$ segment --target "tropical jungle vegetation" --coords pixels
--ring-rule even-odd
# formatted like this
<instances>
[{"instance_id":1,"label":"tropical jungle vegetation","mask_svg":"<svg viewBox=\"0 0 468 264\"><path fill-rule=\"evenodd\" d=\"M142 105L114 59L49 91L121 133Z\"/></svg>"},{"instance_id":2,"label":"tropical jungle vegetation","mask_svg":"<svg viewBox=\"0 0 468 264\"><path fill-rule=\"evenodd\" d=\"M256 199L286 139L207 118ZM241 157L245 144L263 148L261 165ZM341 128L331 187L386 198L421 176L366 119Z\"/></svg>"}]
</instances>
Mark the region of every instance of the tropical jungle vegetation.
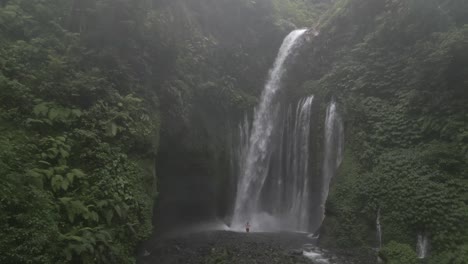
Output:
<instances>
[{"instance_id":1,"label":"tropical jungle vegetation","mask_svg":"<svg viewBox=\"0 0 468 264\"><path fill-rule=\"evenodd\" d=\"M431 253L427 261L432 264L468 263L468 1L464 0L0 0L0 263L135 263L139 243L171 225L181 225L209 217L221 217L228 214L226 191L230 153L227 146L234 127L257 104L267 72L285 35L296 27L314 28L320 33L302 46L286 83L290 101L308 94L315 94L324 109L329 99L335 97L345 120L345 152L343 164L332 184L322 231L321 246L345 252L371 253L376 246L375 221L379 211L383 228L383 248L378 255L387 263L418 263L415 248L417 236L423 234L431 239Z\"/></svg>"}]
</instances>

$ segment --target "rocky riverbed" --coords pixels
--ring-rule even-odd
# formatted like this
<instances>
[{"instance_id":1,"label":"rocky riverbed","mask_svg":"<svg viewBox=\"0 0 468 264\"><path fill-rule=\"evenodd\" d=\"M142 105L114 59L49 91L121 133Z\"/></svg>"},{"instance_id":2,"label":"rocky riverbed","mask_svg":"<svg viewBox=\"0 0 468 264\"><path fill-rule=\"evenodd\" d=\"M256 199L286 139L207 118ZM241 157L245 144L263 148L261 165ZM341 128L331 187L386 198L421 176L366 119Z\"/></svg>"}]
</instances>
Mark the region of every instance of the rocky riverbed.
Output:
<instances>
[{"instance_id":1,"label":"rocky riverbed","mask_svg":"<svg viewBox=\"0 0 468 264\"><path fill-rule=\"evenodd\" d=\"M343 257L338 257L326 251L318 249L315 245L315 240L306 234L281 232L279 233L246 233L223 231L206 231L174 236L158 237L146 242L142 247L138 259L139 264L221 264L233 263L236 264L272 264L276 263L281 264L309 264L313 263L348 264L355 263Z\"/></svg>"}]
</instances>

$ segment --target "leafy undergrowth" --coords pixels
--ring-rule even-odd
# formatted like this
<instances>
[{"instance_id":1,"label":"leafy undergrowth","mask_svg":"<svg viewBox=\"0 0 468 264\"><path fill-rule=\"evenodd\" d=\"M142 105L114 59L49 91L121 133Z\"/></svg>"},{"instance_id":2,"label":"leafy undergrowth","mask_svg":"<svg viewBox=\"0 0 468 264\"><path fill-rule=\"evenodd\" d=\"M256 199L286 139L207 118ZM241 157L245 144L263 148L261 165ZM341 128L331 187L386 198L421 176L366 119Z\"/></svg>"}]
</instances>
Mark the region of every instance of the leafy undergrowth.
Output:
<instances>
[{"instance_id":1,"label":"leafy undergrowth","mask_svg":"<svg viewBox=\"0 0 468 264\"><path fill-rule=\"evenodd\" d=\"M314 93L319 92L324 98L335 96L346 121L346 148L344 161L334 182L327 205L327 213L322 241L324 245L342 249L377 248L376 219L379 211L381 216L383 246L407 253L416 251L417 235L427 235L430 241L430 263L453 263L466 256L464 249L468 242L468 203L466 192L468 185L468 148L466 107L468 103L466 93L468 70L468 50L467 1L357 1L349 0L338 4L327 21L322 24L321 34L312 42L305 59L313 62L309 76L317 78L306 82L303 86ZM386 260L390 263L412 263L396 259L398 255L391 253Z\"/></svg>"},{"instance_id":2,"label":"leafy undergrowth","mask_svg":"<svg viewBox=\"0 0 468 264\"><path fill-rule=\"evenodd\" d=\"M117 81L97 64L90 68L83 63L85 50L92 52L78 35L66 29L60 14L70 11L67 1L3 1L0 5L1 36L0 47L0 175L0 227L3 233L0 237L0 263L133 263L136 244L151 234L152 205L155 193L152 167L159 129L158 113L149 112L151 102L136 95L139 83L127 88L125 82L130 76Z\"/></svg>"}]
</instances>

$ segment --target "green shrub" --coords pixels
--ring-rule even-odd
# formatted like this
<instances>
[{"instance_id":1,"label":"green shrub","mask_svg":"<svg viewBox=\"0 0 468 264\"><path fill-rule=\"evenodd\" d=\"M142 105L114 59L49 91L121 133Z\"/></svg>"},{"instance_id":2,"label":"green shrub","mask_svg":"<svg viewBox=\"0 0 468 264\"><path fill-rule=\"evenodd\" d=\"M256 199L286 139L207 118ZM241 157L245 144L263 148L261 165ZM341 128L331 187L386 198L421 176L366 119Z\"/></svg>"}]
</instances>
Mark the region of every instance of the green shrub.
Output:
<instances>
[{"instance_id":1,"label":"green shrub","mask_svg":"<svg viewBox=\"0 0 468 264\"><path fill-rule=\"evenodd\" d=\"M382 259L388 264L417 264L418 262L416 253L409 245L405 244L401 244L394 241L392 241L386 245L382 249L379 254Z\"/></svg>"}]
</instances>

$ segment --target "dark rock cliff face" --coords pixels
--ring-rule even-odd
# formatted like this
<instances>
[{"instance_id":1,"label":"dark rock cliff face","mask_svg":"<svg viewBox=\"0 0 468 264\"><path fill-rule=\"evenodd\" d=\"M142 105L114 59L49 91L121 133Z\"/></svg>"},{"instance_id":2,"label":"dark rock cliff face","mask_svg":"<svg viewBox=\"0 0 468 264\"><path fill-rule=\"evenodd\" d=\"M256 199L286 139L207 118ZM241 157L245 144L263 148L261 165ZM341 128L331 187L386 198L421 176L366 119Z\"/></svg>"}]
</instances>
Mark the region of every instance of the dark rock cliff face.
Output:
<instances>
[{"instance_id":1,"label":"dark rock cliff face","mask_svg":"<svg viewBox=\"0 0 468 264\"><path fill-rule=\"evenodd\" d=\"M289 96L294 99L304 93L315 94L323 109L326 102L332 97L336 97L345 121L345 158L338 175L333 181L327 205L327 217L321 229L321 245L347 250L359 248L370 249L378 245L375 227L377 211L381 209L384 247L389 241L396 241L400 246L409 245L415 252L417 234L429 234L432 245L432 259L450 264L449 252L462 252L460 245L467 245L467 202L463 195L463 188L467 188L466 182L467 168L467 125L466 121L468 61L468 31L466 23L466 1L342 1L322 20L318 28L319 34L315 37L310 31L308 43L304 45L290 71L287 84ZM399 260L408 263L413 263L408 260Z\"/></svg>"},{"instance_id":2,"label":"dark rock cliff face","mask_svg":"<svg viewBox=\"0 0 468 264\"><path fill-rule=\"evenodd\" d=\"M155 210L154 223L158 232L166 231L182 226L226 217L229 213L232 196L232 178L229 174L229 141L240 119L253 108L282 39L286 33L274 23L273 17L268 14L273 11L270 6L260 1L258 5L246 6L242 3L226 1L184 1L164 2L163 6L168 15L173 14L172 22L164 27L177 33L175 44L179 49L174 62L173 71L161 87L161 104L162 114L161 145L158 152L156 166L159 181L158 186L159 193Z\"/></svg>"}]
</instances>

